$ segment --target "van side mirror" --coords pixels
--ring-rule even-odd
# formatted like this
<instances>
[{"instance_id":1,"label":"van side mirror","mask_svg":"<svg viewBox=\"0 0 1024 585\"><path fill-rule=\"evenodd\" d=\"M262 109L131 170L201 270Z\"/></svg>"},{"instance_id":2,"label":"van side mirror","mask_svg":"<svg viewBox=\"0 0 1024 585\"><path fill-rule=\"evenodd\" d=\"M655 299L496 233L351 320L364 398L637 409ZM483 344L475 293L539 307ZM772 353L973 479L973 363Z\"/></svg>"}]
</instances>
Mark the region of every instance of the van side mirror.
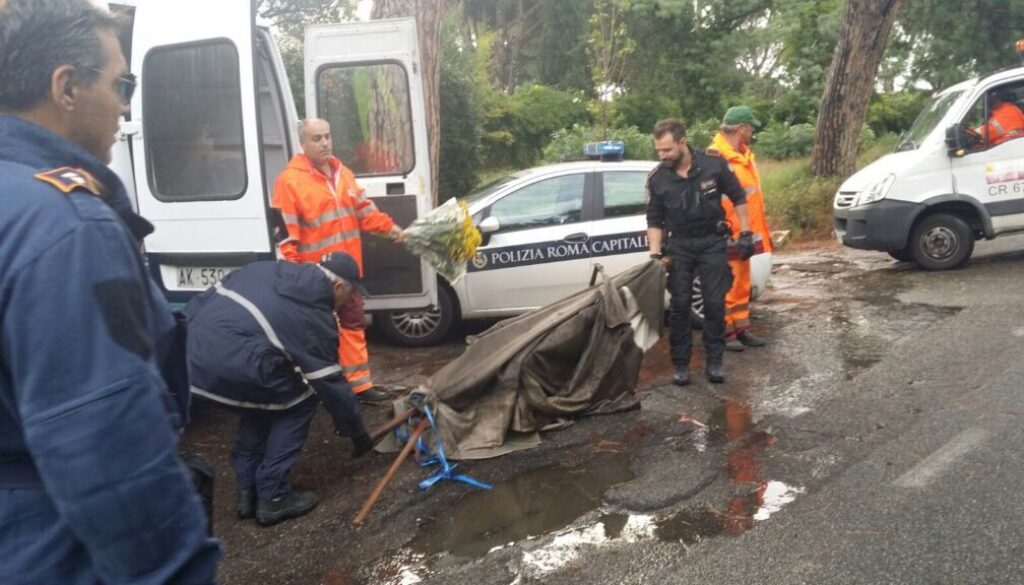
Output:
<instances>
[{"instance_id":1,"label":"van side mirror","mask_svg":"<svg viewBox=\"0 0 1024 585\"><path fill-rule=\"evenodd\" d=\"M500 222L497 217L489 216L481 221L478 226L478 228L482 236L482 244L487 245L492 234L500 230Z\"/></svg>"},{"instance_id":2,"label":"van side mirror","mask_svg":"<svg viewBox=\"0 0 1024 585\"><path fill-rule=\"evenodd\" d=\"M946 144L948 148L949 155L955 157L962 157L974 147L980 143L981 137L970 129L964 128L962 124L958 123L946 129Z\"/></svg>"}]
</instances>

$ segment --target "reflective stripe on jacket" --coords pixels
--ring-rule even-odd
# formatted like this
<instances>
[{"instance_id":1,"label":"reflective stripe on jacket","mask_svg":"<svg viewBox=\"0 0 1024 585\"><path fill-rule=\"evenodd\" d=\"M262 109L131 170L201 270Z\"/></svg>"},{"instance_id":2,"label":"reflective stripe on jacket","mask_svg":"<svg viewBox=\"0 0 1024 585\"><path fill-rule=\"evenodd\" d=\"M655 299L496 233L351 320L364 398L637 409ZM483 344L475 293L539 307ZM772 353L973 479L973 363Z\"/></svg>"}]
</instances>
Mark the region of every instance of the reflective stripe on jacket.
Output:
<instances>
[{"instance_id":1,"label":"reflective stripe on jacket","mask_svg":"<svg viewBox=\"0 0 1024 585\"><path fill-rule=\"evenodd\" d=\"M746 147L742 153L732 147L721 132L717 132L708 151L716 151L727 162L746 192L748 214L751 231L761 236L765 252L772 252L771 234L767 222L763 195L760 184L760 177L753 151ZM737 238L741 231L740 221L731 202L723 196L723 205L726 211L726 219L732 227L732 239Z\"/></svg>"},{"instance_id":2,"label":"reflective stripe on jacket","mask_svg":"<svg viewBox=\"0 0 1024 585\"><path fill-rule=\"evenodd\" d=\"M279 245L282 256L288 260L302 262L318 262L324 254L341 250L353 256L362 270L361 232L388 234L395 224L387 214L380 212L357 183L354 174L335 157L330 158L332 177L328 177L315 168L304 154L297 154L274 183L273 205L281 210L288 230L288 238Z\"/></svg>"}]
</instances>

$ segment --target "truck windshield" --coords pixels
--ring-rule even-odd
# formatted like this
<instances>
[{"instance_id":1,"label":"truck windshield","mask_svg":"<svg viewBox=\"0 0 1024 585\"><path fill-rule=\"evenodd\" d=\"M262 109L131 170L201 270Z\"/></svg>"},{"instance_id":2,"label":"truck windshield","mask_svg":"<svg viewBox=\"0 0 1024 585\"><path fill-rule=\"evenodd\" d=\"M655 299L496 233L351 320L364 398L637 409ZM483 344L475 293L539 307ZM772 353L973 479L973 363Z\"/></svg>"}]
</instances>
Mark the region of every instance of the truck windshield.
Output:
<instances>
[{"instance_id":1,"label":"truck windshield","mask_svg":"<svg viewBox=\"0 0 1024 585\"><path fill-rule=\"evenodd\" d=\"M934 98L925 109L921 112L895 149L896 152L914 150L918 148L923 140L930 134L952 105L962 95L962 90L943 94Z\"/></svg>"}]
</instances>

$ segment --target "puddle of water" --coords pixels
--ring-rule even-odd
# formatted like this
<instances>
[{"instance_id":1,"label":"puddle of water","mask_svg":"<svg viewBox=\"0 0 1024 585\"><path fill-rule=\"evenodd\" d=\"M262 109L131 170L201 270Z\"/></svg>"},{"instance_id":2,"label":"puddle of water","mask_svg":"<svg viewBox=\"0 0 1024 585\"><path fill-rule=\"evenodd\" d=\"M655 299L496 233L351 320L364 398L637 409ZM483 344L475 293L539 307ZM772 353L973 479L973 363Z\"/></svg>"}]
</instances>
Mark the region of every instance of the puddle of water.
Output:
<instances>
[{"instance_id":1,"label":"puddle of water","mask_svg":"<svg viewBox=\"0 0 1024 585\"><path fill-rule=\"evenodd\" d=\"M653 515L631 514L605 514L598 519L555 535L550 542L522 553L523 570L535 579L570 565L578 560L584 548L657 541L691 545L720 536L736 536L751 529L758 522L766 520L804 492L803 488L789 486L779 481L759 482L757 489L730 499L725 509L720 510L707 507L689 508L661 518Z\"/></svg>"},{"instance_id":2,"label":"puddle of water","mask_svg":"<svg viewBox=\"0 0 1024 585\"><path fill-rule=\"evenodd\" d=\"M604 493L613 485L634 479L634 475L630 468L631 456L624 452L598 456L578 467L551 467L525 473L509 481L494 486L492 491L472 491L442 516L429 519L421 525L419 532L408 546L417 553L432 555L447 552L458 557L478 557L486 555L492 549L533 536L548 534L562 529L581 516L599 507Z\"/></svg>"}]
</instances>

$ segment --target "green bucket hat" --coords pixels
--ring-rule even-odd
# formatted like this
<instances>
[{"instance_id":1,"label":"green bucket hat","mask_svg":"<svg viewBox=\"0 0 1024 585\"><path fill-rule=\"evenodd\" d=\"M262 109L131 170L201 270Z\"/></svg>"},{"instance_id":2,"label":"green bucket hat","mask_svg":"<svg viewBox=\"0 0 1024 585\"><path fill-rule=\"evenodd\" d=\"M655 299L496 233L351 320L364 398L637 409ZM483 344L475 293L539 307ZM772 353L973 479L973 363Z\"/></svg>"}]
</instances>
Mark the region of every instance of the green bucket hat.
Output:
<instances>
[{"instance_id":1,"label":"green bucket hat","mask_svg":"<svg viewBox=\"0 0 1024 585\"><path fill-rule=\"evenodd\" d=\"M755 128L759 129L762 125L760 121L754 116L752 109L748 106L740 105L728 109L723 118L723 124L730 125L749 124Z\"/></svg>"}]
</instances>

